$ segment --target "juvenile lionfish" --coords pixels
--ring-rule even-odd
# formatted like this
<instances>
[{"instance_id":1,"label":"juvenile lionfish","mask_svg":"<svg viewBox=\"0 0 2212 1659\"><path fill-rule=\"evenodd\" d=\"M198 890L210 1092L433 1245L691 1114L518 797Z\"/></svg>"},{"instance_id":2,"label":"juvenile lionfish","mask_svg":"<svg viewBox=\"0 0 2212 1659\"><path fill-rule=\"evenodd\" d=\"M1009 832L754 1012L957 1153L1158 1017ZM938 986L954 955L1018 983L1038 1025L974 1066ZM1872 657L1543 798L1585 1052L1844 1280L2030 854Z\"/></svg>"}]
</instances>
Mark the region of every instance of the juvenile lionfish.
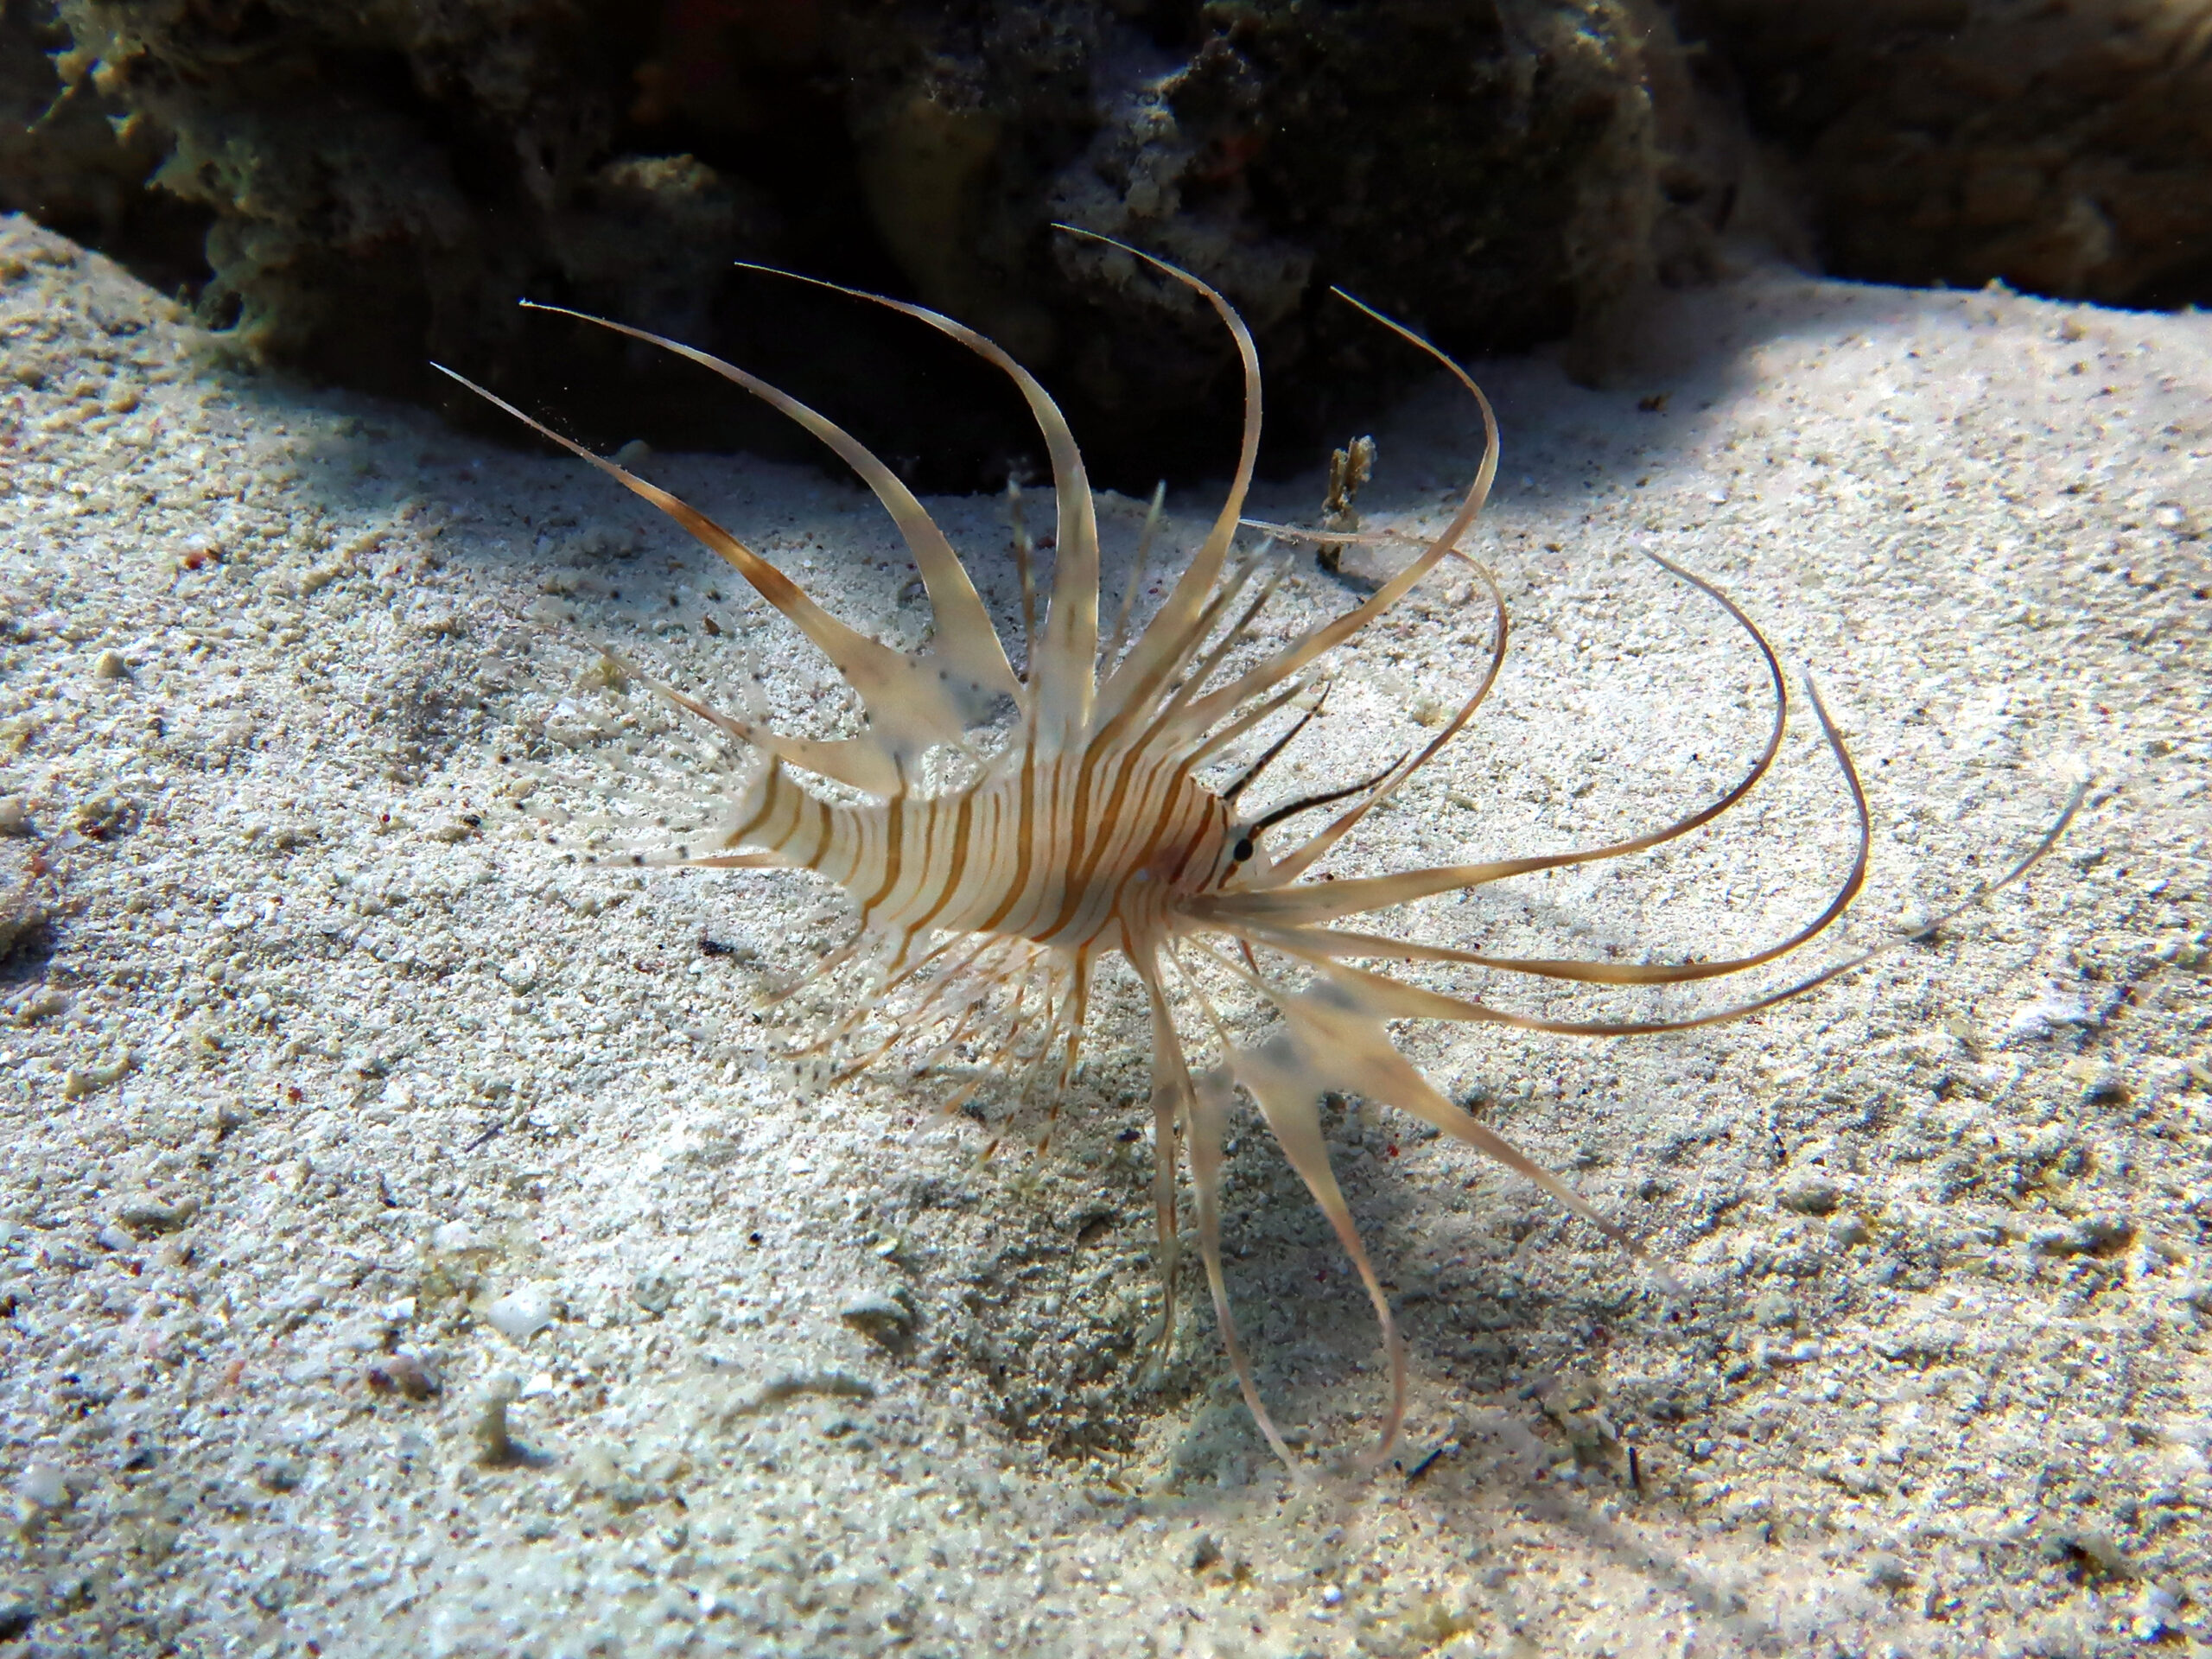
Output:
<instances>
[{"instance_id":1,"label":"juvenile lionfish","mask_svg":"<svg viewBox=\"0 0 2212 1659\"><path fill-rule=\"evenodd\" d=\"M1440 1093L1398 1049L1389 1020L1451 1021L1593 1037L1675 1032L1742 1018L1812 990L1909 940L1893 938L1759 997L1681 1019L1566 1020L1537 1017L1388 976L1358 962L1450 964L1603 987L1673 986L1738 974L1795 952L1835 924L1862 889L1872 835L1866 798L1845 744L1808 677L1805 690L1857 815L1856 854L1832 901L1792 936L1745 956L1669 965L1503 957L1332 925L1516 876L1638 854L1689 834L1738 804L1769 771L1784 739L1789 690L1777 658L1750 617L1709 582L1653 554L1656 563L1723 609L1758 652L1774 703L1765 745L1733 787L1674 823L1597 848L1350 879L1303 878L1465 728L1495 684L1508 645L1506 607L1493 573L1459 548L1492 488L1500 449L1495 414L1471 376L1419 335L1345 295L1338 296L1437 363L1475 399L1485 436L1480 467L1451 520L1362 603L1240 669L1232 661L1285 571L1268 543L1236 551L1261 431L1261 384L1255 342L1228 301L1202 280L1143 251L1063 226L1117 248L1202 297L1233 337L1245 381L1241 450L1227 499L1203 543L1144 627L1129 636L1144 552L1100 650L1100 544L1093 495L1067 421L1039 382L988 338L921 305L838 289L938 329L1007 375L1028 405L1050 454L1057 507L1056 560L1041 636L1035 636L1027 538L1017 530L1031 660L1017 675L963 563L915 496L882 461L830 419L725 361L650 332L556 307L543 307L675 353L734 382L820 438L865 481L904 534L936 620L927 648L903 653L846 626L719 523L454 373L454 378L652 504L721 556L829 658L866 709L861 732L837 741L795 737L645 680L727 746L710 798L690 779L690 833L639 861L710 868L804 868L836 884L858 906L858 931L804 981L850 968L866 982L849 1014L802 1052L836 1055L846 1078L898 1052L929 1069L956 1055L980 1063L949 1110L1013 1071L1022 1098L1049 1072L1058 1097L1075 1073L1097 969L1118 954L1141 982L1151 1020L1155 1213L1165 1345L1175 1328L1178 1149L1189 1159L1201 1255L1223 1340L1253 1418L1286 1465L1298 1465L1260 1397L1224 1285L1219 1204L1226 1129L1236 1089L1249 1095L1340 1239L1374 1306L1390 1366L1391 1399L1373 1463L1388 1458L1406 1409L1405 1347L1327 1156L1319 1110L1325 1096L1359 1096L1402 1109L1527 1178L1642 1260L1629 1236L1559 1179ZM1375 777L1253 814L1243 796L1315 717L1314 665L1382 618L1448 559L1472 572L1490 601L1491 642L1482 680L1433 736ZM1278 714L1295 718L1238 776L1217 786L1199 771ZM2081 797L2015 867L1910 936L1920 938L2024 874L2056 841ZM1275 844L1291 819L1329 804L1339 810L1319 831ZM1237 987L1251 1007L1224 1014L1216 993ZM844 786L835 799L810 791L798 773Z\"/></svg>"}]
</instances>

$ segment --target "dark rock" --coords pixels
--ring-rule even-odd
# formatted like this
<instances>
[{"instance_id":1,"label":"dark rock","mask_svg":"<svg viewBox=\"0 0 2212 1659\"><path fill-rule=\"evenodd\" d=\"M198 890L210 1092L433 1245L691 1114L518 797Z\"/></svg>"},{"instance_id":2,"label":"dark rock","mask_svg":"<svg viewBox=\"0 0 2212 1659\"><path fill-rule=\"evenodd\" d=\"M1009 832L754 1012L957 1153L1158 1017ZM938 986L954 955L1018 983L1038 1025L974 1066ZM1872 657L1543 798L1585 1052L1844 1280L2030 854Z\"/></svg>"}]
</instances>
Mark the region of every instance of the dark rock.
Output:
<instances>
[{"instance_id":1,"label":"dark rock","mask_svg":"<svg viewBox=\"0 0 2212 1659\"><path fill-rule=\"evenodd\" d=\"M2042 294L2138 307L2212 302L2212 60L2202 52L2203 7L2099 0L2024 10L1992 0L1831 0L1782 8L1763 0L1694 0L1682 10L1684 31L1705 39L1737 68L1753 122L1791 151L1809 192L1828 270L1880 282L1979 287L1994 279Z\"/></svg>"},{"instance_id":2,"label":"dark rock","mask_svg":"<svg viewBox=\"0 0 2212 1659\"><path fill-rule=\"evenodd\" d=\"M60 190L8 177L143 177L203 218L203 317L241 353L372 391L464 406L426 360L448 362L598 443L777 446L817 453L726 384L629 341L519 309L520 295L668 333L739 360L854 423L906 470L933 483L988 483L1037 448L1018 398L957 349L884 312L730 266L762 259L876 290L903 291L997 338L1054 386L1107 481L1212 468L1233 441L1237 388L1230 343L1205 307L1124 257L1052 231L1062 218L1161 252L1221 287L1257 330L1280 438L1319 452L1395 378L1420 372L1411 354L1331 297L1332 283L1431 332L1448 350L1524 346L1571 331L1586 367L1602 368L1609 341L1654 276L1694 274L1729 212L1734 154L1663 17L1616 0L959 0L957 4L576 7L564 0L63 0L11 70L25 110L69 88L67 105L112 112L130 136L128 158L38 144L11 175L0 156L7 201L39 212Z\"/></svg>"}]
</instances>

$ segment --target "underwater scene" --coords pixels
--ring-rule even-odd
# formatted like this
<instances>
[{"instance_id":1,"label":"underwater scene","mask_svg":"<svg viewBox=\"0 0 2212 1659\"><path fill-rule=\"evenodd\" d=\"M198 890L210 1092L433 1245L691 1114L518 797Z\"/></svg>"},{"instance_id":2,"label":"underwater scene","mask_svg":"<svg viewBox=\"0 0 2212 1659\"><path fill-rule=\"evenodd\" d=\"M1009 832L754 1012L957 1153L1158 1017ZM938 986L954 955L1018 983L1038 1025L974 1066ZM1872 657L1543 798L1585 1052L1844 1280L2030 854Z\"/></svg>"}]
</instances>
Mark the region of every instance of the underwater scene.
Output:
<instances>
[{"instance_id":1,"label":"underwater scene","mask_svg":"<svg viewBox=\"0 0 2212 1659\"><path fill-rule=\"evenodd\" d=\"M1192 1659L2093 1656L2212 1646L2212 0L0 0L0 1656L1186 1656Z\"/></svg>"}]
</instances>

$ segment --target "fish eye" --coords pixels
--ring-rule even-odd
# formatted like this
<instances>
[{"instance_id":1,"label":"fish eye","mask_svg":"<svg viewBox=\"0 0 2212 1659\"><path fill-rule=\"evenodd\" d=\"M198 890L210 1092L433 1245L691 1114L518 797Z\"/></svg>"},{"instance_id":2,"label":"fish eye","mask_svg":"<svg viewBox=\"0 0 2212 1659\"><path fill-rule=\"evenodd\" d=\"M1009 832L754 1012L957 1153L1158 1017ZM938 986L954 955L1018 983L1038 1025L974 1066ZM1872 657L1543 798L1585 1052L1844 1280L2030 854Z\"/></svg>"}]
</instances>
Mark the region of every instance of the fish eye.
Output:
<instances>
[{"instance_id":1,"label":"fish eye","mask_svg":"<svg viewBox=\"0 0 2212 1659\"><path fill-rule=\"evenodd\" d=\"M1232 861L1240 863L1252 858L1255 849L1254 843L1250 836L1245 836L1238 840L1232 849Z\"/></svg>"}]
</instances>

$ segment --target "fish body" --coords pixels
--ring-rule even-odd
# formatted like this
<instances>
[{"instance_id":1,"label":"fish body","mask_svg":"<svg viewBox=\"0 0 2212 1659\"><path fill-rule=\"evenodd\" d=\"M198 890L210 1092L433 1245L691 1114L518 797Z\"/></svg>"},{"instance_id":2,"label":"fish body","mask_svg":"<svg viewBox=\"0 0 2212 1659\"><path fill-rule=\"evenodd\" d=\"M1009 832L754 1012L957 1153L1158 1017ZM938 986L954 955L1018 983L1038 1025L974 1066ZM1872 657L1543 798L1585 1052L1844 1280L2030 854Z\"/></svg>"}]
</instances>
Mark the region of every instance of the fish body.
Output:
<instances>
[{"instance_id":1,"label":"fish body","mask_svg":"<svg viewBox=\"0 0 2212 1659\"><path fill-rule=\"evenodd\" d=\"M762 849L787 867L809 869L837 885L855 903L862 927L898 940L898 956L933 931L1009 938L1077 952L1129 951L1135 940L1161 937L1180 902L1219 888L1236 866L1229 855L1238 836L1230 810L1172 757L1114 743L1042 757L1027 746L1007 753L972 786L918 798L833 805L811 793L779 761L745 798L721 841L721 850Z\"/></svg>"}]
</instances>

